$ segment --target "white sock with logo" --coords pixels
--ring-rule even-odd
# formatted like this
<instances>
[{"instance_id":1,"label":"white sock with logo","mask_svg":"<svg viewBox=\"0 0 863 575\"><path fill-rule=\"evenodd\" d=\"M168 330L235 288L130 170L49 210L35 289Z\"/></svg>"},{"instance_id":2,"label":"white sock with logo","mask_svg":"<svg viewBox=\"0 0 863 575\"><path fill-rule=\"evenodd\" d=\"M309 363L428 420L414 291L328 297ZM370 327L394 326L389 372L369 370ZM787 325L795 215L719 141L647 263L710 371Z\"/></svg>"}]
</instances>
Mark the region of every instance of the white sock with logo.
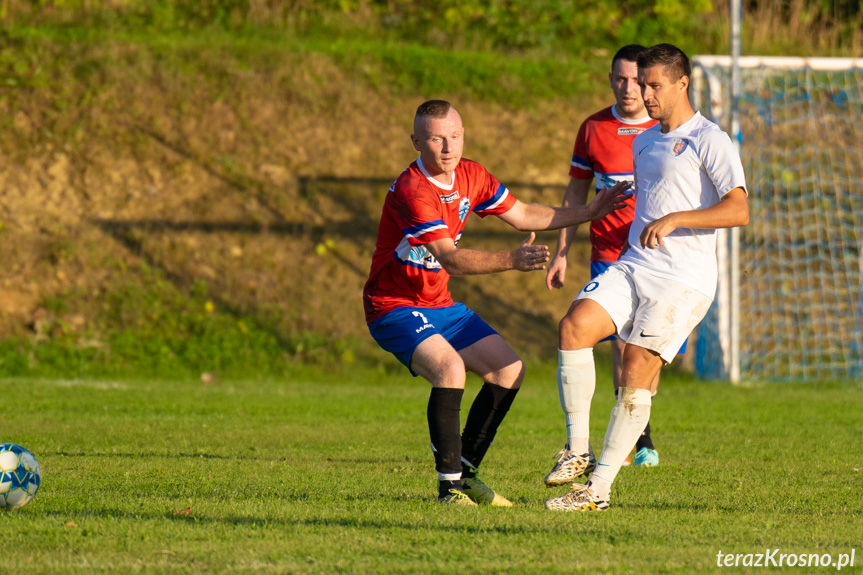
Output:
<instances>
[{"instance_id":1,"label":"white sock with logo","mask_svg":"<svg viewBox=\"0 0 863 575\"><path fill-rule=\"evenodd\" d=\"M559 350L559 365L557 375L560 403L565 414L569 449L579 454L588 452L589 446L589 425L591 401L595 390L595 382L596 378L593 351L592 347L578 350Z\"/></svg>"},{"instance_id":2,"label":"white sock with logo","mask_svg":"<svg viewBox=\"0 0 863 575\"><path fill-rule=\"evenodd\" d=\"M611 485L625 460L649 421L651 408L651 392L647 389L640 389L621 387L619 391L618 403L613 408L603 447L596 469L590 478L589 485L598 497L608 500Z\"/></svg>"}]
</instances>

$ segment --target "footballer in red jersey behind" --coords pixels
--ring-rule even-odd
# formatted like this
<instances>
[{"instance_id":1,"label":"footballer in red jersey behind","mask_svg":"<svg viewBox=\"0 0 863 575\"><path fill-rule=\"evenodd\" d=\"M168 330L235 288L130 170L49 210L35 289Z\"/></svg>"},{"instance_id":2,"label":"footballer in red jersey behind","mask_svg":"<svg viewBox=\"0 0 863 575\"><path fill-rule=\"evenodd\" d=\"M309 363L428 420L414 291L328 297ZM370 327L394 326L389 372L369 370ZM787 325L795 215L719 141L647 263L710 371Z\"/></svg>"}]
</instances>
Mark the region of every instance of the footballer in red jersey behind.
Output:
<instances>
[{"instance_id":1,"label":"footballer in red jersey behind","mask_svg":"<svg viewBox=\"0 0 863 575\"><path fill-rule=\"evenodd\" d=\"M621 116L612 105L587 118L581 125L577 135L569 174L571 178L586 180L594 179L596 190L611 186L621 181L633 181L632 143L637 135L655 125L657 121L646 116L636 119L629 119ZM591 222L590 229L590 239L592 248L591 262L613 262L617 260L628 235L633 218L635 201L634 197L629 200L626 208L611 213L603 219Z\"/></svg>"}]
</instances>

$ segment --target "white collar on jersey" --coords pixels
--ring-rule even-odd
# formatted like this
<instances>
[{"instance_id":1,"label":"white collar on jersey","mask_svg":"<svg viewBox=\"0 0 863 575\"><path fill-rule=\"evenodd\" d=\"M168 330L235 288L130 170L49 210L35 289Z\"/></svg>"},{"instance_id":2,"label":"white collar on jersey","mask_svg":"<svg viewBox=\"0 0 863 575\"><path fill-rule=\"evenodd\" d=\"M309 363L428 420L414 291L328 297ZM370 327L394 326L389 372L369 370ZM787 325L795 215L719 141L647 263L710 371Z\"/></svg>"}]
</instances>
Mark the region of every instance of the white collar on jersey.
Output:
<instances>
[{"instance_id":1,"label":"white collar on jersey","mask_svg":"<svg viewBox=\"0 0 863 575\"><path fill-rule=\"evenodd\" d=\"M624 118L620 116L616 109L616 104L611 106L611 110L613 115L616 119L622 123L627 124L635 125L642 124L651 120L651 118L646 113L642 118L634 119L630 119Z\"/></svg>"},{"instance_id":2,"label":"white collar on jersey","mask_svg":"<svg viewBox=\"0 0 863 575\"><path fill-rule=\"evenodd\" d=\"M454 172L452 175L452 180L450 184L445 184L433 178L426 170L422 162L421 158L420 156L417 160L418 167L425 177L433 184L441 189L449 191L453 189L455 179Z\"/></svg>"}]
</instances>

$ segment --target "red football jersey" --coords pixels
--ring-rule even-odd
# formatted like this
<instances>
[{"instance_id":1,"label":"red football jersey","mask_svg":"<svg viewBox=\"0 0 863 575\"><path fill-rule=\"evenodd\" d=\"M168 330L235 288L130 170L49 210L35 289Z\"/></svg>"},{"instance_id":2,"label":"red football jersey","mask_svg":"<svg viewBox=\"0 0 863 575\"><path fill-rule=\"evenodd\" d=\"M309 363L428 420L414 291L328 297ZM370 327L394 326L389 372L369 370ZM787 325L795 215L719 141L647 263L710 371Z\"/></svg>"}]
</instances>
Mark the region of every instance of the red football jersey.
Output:
<instances>
[{"instance_id":1,"label":"red football jersey","mask_svg":"<svg viewBox=\"0 0 863 575\"><path fill-rule=\"evenodd\" d=\"M465 226L467 215L473 211L482 217L505 213L517 202L516 198L480 164L463 158L456 167L452 184L447 186L428 176L419 159L411 164L393 183L385 199L369 278L365 285L363 296L366 319L368 324L397 307L442 307L454 305L448 286L449 275L422 244L449 237L457 244Z\"/></svg>"},{"instance_id":2,"label":"red football jersey","mask_svg":"<svg viewBox=\"0 0 863 575\"><path fill-rule=\"evenodd\" d=\"M631 120L620 118L613 106L591 115L582 123L575 141L570 171L570 176L579 179L595 179L596 191L613 186L616 182L633 180L632 142L637 135L658 123L650 118ZM623 209L612 212L603 219L591 222L590 237L592 248L591 261L612 262L617 260L633 219L635 200L634 195Z\"/></svg>"}]
</instances>

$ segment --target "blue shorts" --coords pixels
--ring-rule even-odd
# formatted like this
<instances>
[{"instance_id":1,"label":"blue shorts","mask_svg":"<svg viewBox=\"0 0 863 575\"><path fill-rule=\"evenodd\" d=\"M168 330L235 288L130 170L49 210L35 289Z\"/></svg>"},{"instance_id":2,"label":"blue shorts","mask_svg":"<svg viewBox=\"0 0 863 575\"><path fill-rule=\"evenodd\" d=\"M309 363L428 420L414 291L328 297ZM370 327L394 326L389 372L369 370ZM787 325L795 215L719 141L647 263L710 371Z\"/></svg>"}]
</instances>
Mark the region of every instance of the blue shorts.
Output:
<instances>
[{"instance_id":1,"label":"blue shorts","mask_svg":"<svg viewBox=\"0 0 863 575\"><path fill-rule=\"evenodd\" d=\"M490 335L498 333L476 314L460 302L452 306L443 308L406 307L398 308L377 319L368 325L369 332L381 348L392 354L409 369L412 356L417 346L431 335L440 334L458 351L467 347ZM419 375L410 370L414 376Z\"/></svg>"},{"instance_id":2,"label":"blue shorts","mask_svg":"<svg viewBox=\"0 0 863 575\"><path fill-rule=\"evenodd\" d=\"M605 272L607 268L613 264L611 262L590 261L590 278L592 279ZM682 345L677 354L685 354L687 349L688 337ZM609 341L618 339L616 335L612 335L600 341Z\"/></svg>"}]
</instances>

